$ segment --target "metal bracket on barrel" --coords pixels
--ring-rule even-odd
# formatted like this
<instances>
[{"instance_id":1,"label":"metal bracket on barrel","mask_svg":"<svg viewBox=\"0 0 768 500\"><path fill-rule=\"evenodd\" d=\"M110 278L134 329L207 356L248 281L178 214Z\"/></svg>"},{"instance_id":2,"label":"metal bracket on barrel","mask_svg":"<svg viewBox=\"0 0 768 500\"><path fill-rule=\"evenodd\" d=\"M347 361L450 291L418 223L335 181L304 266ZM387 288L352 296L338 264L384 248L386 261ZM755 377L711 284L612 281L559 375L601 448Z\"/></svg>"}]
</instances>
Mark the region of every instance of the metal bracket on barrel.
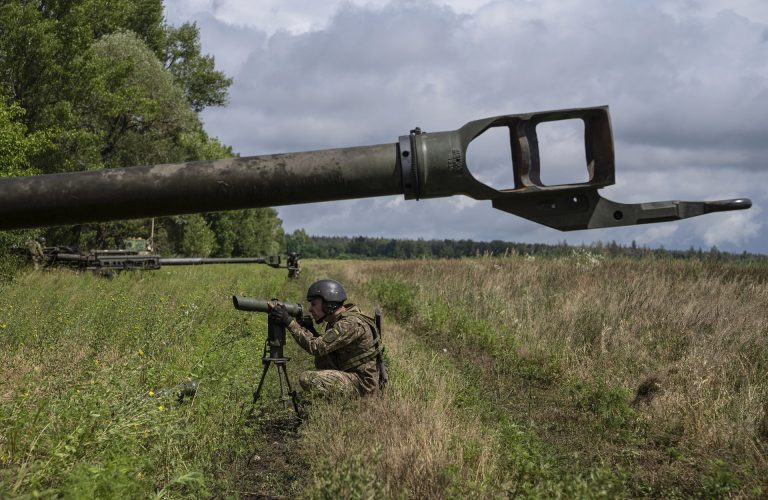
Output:
<instances>
[{"instance_id":1,"label":"metal bracket on barrel","mask_svg":"<svg viewBox=\"0 0 768 500\"><path fill-rule=\"evenodd\" d=\"M420 193L419 189L418 162L417 156L415 153L415 136L422 133L421 128L417 127L411 131L410 134L399 137L399 160L401 168L401 175L404 199L414 199L418 200Z\"/></svg>"}]
</instances>

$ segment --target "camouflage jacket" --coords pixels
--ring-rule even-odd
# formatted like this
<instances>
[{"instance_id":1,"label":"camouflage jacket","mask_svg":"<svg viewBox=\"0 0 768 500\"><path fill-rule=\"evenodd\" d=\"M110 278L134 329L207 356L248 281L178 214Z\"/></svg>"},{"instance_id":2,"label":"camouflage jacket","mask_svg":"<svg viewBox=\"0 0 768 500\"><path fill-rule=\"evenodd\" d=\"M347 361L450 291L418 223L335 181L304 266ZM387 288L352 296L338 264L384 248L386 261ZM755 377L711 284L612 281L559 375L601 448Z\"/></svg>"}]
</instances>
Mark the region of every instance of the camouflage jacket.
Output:
<instances>
[{"instance_id":1,"label":"camouflage jacket","mask_svg":"<svg viewBox=\"0 0 768 500\"><path fill-rule=\"evenodd\" d=\"M309 353L315 356L317 368L334 369L352 373L358 376L361 392L365 393L377 390L379 377L376 362L377 343L374 338L373 327L358 307L350 304L333 322L329 322L323 335L316 336L309 330L305 328L295 321L291 322L288 328L298 344Z\"/></svg>"}]
</instances>

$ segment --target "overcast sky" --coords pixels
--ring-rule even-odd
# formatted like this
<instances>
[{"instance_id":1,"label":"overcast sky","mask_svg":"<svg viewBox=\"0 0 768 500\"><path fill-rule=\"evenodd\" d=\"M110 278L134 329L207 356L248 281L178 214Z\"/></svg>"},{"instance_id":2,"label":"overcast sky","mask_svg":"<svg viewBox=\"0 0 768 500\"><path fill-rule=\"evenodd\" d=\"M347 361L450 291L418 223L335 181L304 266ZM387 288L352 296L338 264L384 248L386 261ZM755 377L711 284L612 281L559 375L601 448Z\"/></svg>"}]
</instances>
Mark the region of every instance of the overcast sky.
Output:
<instances>
[{"instance_id":1,"label":"overcast sky","mask_svg":"<svg viewBox=\"0 0 768 500\"><path fill-rule=\"evenodd\" d=\"M395 142L416 125L427 131L454 130L470 120L491 116L563 108L610 105L616 153L616 185L600 191L608 199L623 202L752 198L753 209L705 216L677 222L588 231L560 232L493 209L490 204L459 196L435 200L405 201L402 196L277 208L288 233L298 228L317 235L363 235L392 237L586 243L597 240L679 248L717 246L720 250L768 253L768 227L763 221L768 192L768 0L535 0L335 1L301 0L166 0L167 22L176 25L193 20L200 27L203 50L216 58L217 67L234 78L228 107L204 110L205 129L243 156ZM584 181L582 148L577 124L567 122L542 129L542 176L547 183ZM471 145L468 155L473 174L497 188L511 187L508 147L494 134Z\"/></svg>"}]
</instances>

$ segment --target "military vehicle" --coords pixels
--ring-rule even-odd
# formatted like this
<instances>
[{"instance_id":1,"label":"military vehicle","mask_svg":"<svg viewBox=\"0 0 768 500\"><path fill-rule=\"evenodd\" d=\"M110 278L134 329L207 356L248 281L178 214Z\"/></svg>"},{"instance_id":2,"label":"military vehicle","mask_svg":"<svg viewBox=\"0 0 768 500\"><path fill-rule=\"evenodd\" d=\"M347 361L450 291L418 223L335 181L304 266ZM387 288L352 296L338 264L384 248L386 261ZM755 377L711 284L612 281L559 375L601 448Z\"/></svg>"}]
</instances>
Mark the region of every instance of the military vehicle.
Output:
<instances>
[{"instance_id":1,"label":"military vehicle","mask_svg":"<svg viewBox=\"0 0 768 500\"><path fill-rule=\"evenodd\" d=\"M745 198L715 201L667 201L631 204L613 202L602 197L597 190L615 183L614 146L608 106L498 116L472 121L453 131L429 133L416 128L389 144L225 159L0 179L0 230L257 207L263 207L402 194L409 200L452 196L462 194L478 200L490 200L494 208L564 231L671 221L715 212L750 208L751 201ZM537 126L543 123L574 119L582 121L584 126L585 167L588 175L587 182L546 186L541 180ZM488 130L497 127L507 128L510 139L514 188L498 190L485 184L472 175L465 159L469 143Z\"/></svg>"}]
</instances>

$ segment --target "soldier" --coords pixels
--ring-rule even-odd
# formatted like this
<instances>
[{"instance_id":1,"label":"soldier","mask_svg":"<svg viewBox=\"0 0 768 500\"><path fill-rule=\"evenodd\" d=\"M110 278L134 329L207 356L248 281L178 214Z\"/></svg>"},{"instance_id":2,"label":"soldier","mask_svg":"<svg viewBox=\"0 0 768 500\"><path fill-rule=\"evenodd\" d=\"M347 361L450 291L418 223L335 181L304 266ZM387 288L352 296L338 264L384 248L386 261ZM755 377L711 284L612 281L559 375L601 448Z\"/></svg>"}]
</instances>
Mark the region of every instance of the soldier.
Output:
<instances>
[{"instance_id":1,"label":"soldier","mask_svg":"<svg viewBox=\"0 0 768 500\"><path fill-rule=\"evenodd\" d=\"M378 390L381 376L377 361L381 352L380 340L374 319L364 315L357 306L345 303L347 297L341 283L325 278L312 284L307 293L310 314L316 323L326 323L325 333L320 336L311 325L302 325L289 315L283 306L275 306L270 313L271 319L286 326L300 346L315 357L316 371L306 371L300 374L299 381L304 391L317 391L324 394L342 394L352 396L360 396L370 394Z\"/></svg>"},{"instance_id":2,"label":"soldier","mask_svg":"<svg viewBox=\"0 0 768 500\"><path fill-rule=\"evenodd\" d=\"M298 279L300 274L300 266L299 257L298 253L294 252L289 252L287 258L288 277L292 279Z\"/></svg>"},{"instance_id":3,"label":"soldier","mask_svg":"<svg viewBox=\"0 0 768 500\"><path fill-rule=\"evenodd\" d=\"M38 237L38 238L30 240L27 243L28 254L33 264L35 270L37 270L44 266L46 260L43 248L45 241L45 237Z\"/></svg>"}]
</instances>

